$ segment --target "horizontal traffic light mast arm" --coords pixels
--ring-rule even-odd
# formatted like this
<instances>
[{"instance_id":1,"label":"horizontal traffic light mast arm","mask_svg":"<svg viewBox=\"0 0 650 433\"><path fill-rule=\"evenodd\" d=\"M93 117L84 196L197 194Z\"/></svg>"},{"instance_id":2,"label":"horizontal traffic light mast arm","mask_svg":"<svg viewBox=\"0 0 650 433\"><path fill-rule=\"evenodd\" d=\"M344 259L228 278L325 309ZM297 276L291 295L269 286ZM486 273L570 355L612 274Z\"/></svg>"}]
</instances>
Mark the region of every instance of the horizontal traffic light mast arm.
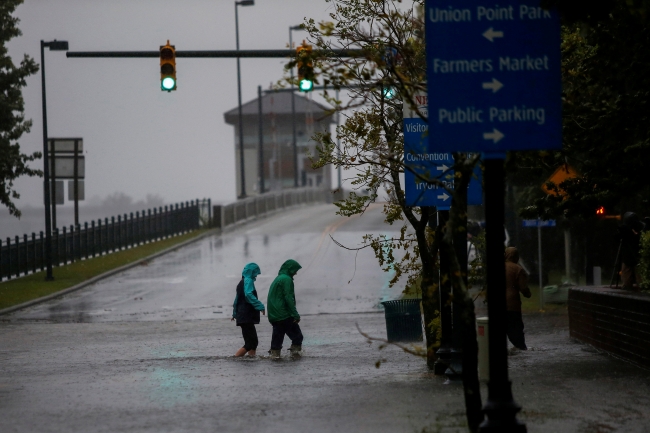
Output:
<instances>
[{"instance_id":1,"label":"horizontal traffic light mast arm","mask_svg":"<svg viewBox=\"0 0 650 433\"><path fill-rule=\"evenodd\" d=\"M296 57L296 49L285 49L283 50L215 50L193 51L176 51L176 58L279 58ZM75 52L67 51L66 56L70 58L158 58L160 55L160 50L154 51L81 51ZM318 57L362 57L366 55L366 51L358 49L335 49L331 50L314 50L311 56Z\"/></svg>"}]
</instances>

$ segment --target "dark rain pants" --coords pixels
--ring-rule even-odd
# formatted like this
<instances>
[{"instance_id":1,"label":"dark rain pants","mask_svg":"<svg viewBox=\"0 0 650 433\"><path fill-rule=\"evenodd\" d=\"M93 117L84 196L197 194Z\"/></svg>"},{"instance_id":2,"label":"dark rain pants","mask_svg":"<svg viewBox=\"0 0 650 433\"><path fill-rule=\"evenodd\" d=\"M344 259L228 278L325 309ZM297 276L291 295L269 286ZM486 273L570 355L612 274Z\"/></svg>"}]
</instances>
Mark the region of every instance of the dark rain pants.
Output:
<instances>
[{"instance_id":1,"label":"dark rain pants","mask_svg":"<svg viewBox=\"0 0 650 433\"><path fill-rule=\"evenodd\" d=\"M242 335L244 339L244 347L247 351L256 350L258 346L258 339L256 329L254 324L241 324L240 327L241 327Z\"/></svg>"},{"instance_id":2,"label":"dark rain pants","mask_svg":"<svg viewBox=\"0 0 650 433\"><path fill-rule=\"evenodd\" d=\"M524 330L524 326L521 312L507 311L507 336L511 343L516 347L523 350L527 350L527 347L525 343Z\"/></svg>"},{"instance_id":3,"label":"dark rain pants","mask_svg":"<svg viewBox=\"0 0 650 433\"><path fill-rule=\"evenodd\" d=\"M289 318L284 320L276 322L270 322L273 328L271 346L271 350L280 350L283 344L285 333L291 340L293 345L301 346L303 341L303 336L299 324L295 322L293 318Z\"/></svg>"}]
</instances>

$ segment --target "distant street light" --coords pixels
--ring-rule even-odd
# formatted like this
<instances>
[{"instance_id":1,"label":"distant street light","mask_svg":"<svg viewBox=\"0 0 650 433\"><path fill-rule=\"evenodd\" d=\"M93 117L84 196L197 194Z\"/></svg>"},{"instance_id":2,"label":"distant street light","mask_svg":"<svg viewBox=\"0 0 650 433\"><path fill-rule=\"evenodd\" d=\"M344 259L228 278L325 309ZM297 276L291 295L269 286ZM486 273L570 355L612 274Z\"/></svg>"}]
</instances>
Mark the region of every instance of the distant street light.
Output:
<instances>
[{"instance_id":1,"label":"distant street light","mask_svg":"<svg viewBox=\"0 0 650 433\"><path fill-rule=\"evenodd\" d=\"M241 87L240 58L237 56L237 70L238 92L238 106L239 124L240 158L240 168L241 190L240 198L245 198L246 196L245 174L244 155L243 123ZM236 50L239 51L239 41L238 18L238 6L254 6L254 0L242 0L235 2L236 39Z\"/></svg>"},{"instance_id":2,"label":"distant street light","mask_svg":"<svg viewBox=\"0 0 650 433\"><path fill-rule=\"evenodd\" d=\"M50 281L54 279L52 269L52 246L51 237L52 231L50 205L51 207L50 186L49 162L46 100L46 86L44 56L44 48L47 47L52 51L67 51L69 47L68 41L55 41L45 42L41 39L40 43L42 90L42 104L43 126L43 155L44 167L43 171L44 181L45 222L45 250L46 272L46 281Z\"/></svg>"},{"instance_id":3,"label":"distant street light","mask_svg":"<svg viewBox=\"0 0 650 433\"><path fill-rule=\"evenodd\" d=\"M291 98L292 120L292 142L294 165L294 187L298 188L298 162L297 143L296 130L295 107L295 100L293 80L294 78L293 71L292 67L290 71L291 83ZM304 30L303 25L289 26L289 48L293 51L292 31Z\"/></svg>"}]
</instances>

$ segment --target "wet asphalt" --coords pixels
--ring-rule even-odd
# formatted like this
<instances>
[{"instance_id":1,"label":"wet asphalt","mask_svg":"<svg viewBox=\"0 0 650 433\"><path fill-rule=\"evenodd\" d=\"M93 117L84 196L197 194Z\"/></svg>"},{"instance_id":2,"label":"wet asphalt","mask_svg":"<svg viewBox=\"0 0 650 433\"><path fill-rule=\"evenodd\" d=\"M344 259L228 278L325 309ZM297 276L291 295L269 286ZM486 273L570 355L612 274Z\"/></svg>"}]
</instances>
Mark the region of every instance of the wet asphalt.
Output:
<instances>
[{"instance_id":1,"label":"wet asphalt","mask_svg":"<svg viewBox=\"0 0 650 433\"><path fill-rule=\"evenodd\" d=\"M348 251L335 246L328 235L348 246L358 245L366 232L393 234L397 230L383 224L379 207L358 218L337 218L330 204L292 210L210 237L67 296L0 318L0 432L206 432L466 432L461 387L429 373L423 361L396 348L367 342L355 326L374 336L385 337L385 324L379 301L397 298L401 288L387 288L390 276L380 271L371 250ZM525 316L528 343L532 349L508 357L515 400L524 407L518 418L527 424L529 432L650 432L650 372L569 339L566 312ZM303 315L304 355L300 360L271 361L266 356L272 330L264 318L258 328L260 357L244 359L231 356L242 345L241 333L229 319L236 285L243 265L254 260L263 270L256 284L261 301L265 301L268 287L283 260L294 258L304 266L295 279L298 310Z\"/></svg>"},{"instance_id":2,"label":"wet asphalt","mask_svg":"<svg viewBox=\"0 0 650 433\"><path fill-rule=\"evenodd\" d=\"M296 281L300 293L298 301L300 314L367 312L379 310L379 302L397 297L402 289L397 287L389 289L388 282L394 274L381 272L370 248L356 252L343 249L334 244L331 237L348 247L358 247L365 233L394 234L397 230L384 224L380 206L376 205L364 216L351 218L336 217L334 205L321 205L302 208L251 223L224 234L209 237L138 267L129 270L55 302L40 305L15 315L18 320L41 320L57 322L93 322L167 320L197 320L230 317L235 290L245 263L254 262L260 266L262 273L257 279L256 286L260 299L265 300L270 286L284 260L296 259L302 266Z\"/></svg>"}]
</instances>

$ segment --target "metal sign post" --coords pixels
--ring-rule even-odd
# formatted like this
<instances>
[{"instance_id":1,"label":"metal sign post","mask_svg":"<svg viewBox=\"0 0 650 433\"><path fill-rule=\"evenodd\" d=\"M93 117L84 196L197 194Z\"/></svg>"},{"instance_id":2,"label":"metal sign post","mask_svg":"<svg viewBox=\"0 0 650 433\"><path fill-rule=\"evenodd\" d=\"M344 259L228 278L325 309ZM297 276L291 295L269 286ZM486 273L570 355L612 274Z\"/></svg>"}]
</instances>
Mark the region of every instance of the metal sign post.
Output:
<instances>
[{"instance_id":1,"label":"metal sign post","mask_svg":"<svg viewBox=\"0 0 650 433\"><path fill-rule=\"evenodd\" d=\"M56 164L54 159L56 150L56 145L54 141L50 140L50 150L51 154L49 159L52 165L50 172L51 176L52 193L51 195L53 198L51 205L52 207L51 211L52 219L52 226L53 230L57 230L57 224L56 211L57 199Z\"/></svg>"},{"instance_id":2,"label":"metal sign post","mask_svg":"<svg viewBox=\"0 0 650 433\"><path fill-rule=\"evenodd\" d=\"M539 299L539 310L543 309L544 305L543 283L542 274L542 248L541 229L541 225L537 225L538 245L538 269L539 291L538 297Z\"/></svg>"},{"instance_id":3,"label":"metal sign post","mask_svg":"<svg viewBox=\"0 0 650 433\"><path fill-rule=\"evenodd\" d=\"M79 144L79 140L75 140L74 143L74 196L74 208L75 222L75 226L79 226L79 209L78 205L79 197Z\"/></svg>"},{"instance_id":4,"label":"metal sign post","mask_svg":"<svg viewBox=\"0 0 650 433\"><path fill-rule=\"evenodd\" d=\"M85 195L82 189L84 185L80 180L85 178L85 158L83 155L83 138L49 138L48 143L49 159L51 167L50 171L53 185L53 197L57 198L55 183L55 179L72 179L72 197L74 201L75 212L75 225L79 225L79 211L78 202ZM57 201L56 199L52 201L52 220L55 229L56 227L56 210L55 205ZM61 200L58 204L63 204L63 194L61 194Z\"/></svg>"},{"instance_id":5,"label":"metal sign post","mask_svg":"<svg viewBox=\"0 0 650 433\"><path fill-rule=\"evenodd\" d=\"M544 304L543 284L542 277L542 250L541 227L556 227L556 220L544 220L536 219L534 220L523 220L523 227L537 227L538 241L538 270L539 292L539 308L543 310Z\"/></svg>"},{"instance_id":6,"label":"metal sign post","mask_svg":"<svg viewBox=\"0 0 650 433\"><path fill-rule=\"evenodd\" d=\"M561 148L561 103L560 26L557 12L541 9L538 0L505 0L497 5L479 0L425 0L427 76L429 101L429 148L441 152L484 152L484 163L488 302L490 375L487 404L483 407L487 418L480 426L480 432L526 432L526 426L517 420L516 414L521 409L514 401L508 376L506 329L505 271L503 260L505 173L504 168L505 151Z\"/></svg>"}]
</instances>

